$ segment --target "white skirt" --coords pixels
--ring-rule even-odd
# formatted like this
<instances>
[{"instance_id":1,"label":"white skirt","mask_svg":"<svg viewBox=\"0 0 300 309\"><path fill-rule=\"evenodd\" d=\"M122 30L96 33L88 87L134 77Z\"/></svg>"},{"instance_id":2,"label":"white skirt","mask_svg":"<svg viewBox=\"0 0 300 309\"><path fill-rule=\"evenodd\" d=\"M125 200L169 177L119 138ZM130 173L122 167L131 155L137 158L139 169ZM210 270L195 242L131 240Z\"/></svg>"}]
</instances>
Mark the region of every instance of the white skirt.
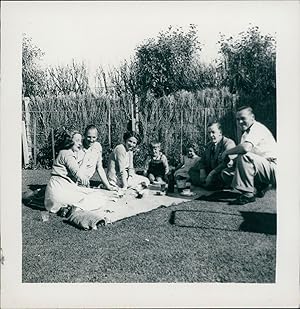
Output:
<instances>
[{"instance_id":1,"label":"white skirt","mask_svg":"<svg viewBox=\"0 0 300 309\"><path fill-rule=\"evenodd\" d=\"M100 207L105 204L107 200L107 196L102 192L98 189L93 189L79 186L74 183L71 183L62 177L56 176L51 176L50 180L46 188L44 204L46 209L51 212L54 213L58 212L60 208L70 206L76 206L80 208L85 210L89 210L94 209Z\"/></svg>"}]
</instances>

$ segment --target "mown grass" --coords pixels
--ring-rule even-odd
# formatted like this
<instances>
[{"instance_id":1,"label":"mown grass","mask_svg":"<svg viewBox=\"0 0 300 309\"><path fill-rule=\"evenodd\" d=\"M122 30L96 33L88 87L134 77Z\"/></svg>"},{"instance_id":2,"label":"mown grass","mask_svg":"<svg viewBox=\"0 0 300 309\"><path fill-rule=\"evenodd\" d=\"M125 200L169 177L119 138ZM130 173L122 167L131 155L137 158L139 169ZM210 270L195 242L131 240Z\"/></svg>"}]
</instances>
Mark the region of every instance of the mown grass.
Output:
<instances>
[{"instance_id":1,"label":"mown grass","mask_svg":"<svg viewBox=\"0 0 300 309\"><path fill-rule=\"evenodd\" d=\"M119 221L95 231L81 231L63 222L62 218L50 214L50 222L42 222L40 210L36 210L23 205L22 229L23 233L23 282L185 282L248 282L269 283L275 281L276 244L276 193L270 190L263 199L259 199L254 203L242 206L230 206L225 203L200 201L193 201L170 207L162 207L148 213L139 215ZM23 192L30 185L47 183L51 171L41 170L23 171Z\"/></svg>"}]
</instances>

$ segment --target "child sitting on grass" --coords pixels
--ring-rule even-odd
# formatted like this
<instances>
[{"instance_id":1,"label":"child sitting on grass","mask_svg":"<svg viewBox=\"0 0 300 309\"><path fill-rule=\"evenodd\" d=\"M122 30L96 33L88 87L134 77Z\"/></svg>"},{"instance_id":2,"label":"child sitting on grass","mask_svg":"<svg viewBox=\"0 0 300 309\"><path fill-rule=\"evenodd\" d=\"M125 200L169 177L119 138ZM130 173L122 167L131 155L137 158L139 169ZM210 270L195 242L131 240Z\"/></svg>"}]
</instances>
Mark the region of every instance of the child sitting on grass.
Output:
<instances>
[{"instance_id":1,"label":"child sitting on grass","mask_svg":"<svg viewBox=\"0 0 300 309\"><path fill-rule=\"evenodd\" d=\"M200 158L199 157L195 152L196 145L193 145L187 148L187 154L184 156L183 157L182 164L180 168L176 170L174 174L175 180L180 180L182 179L189 180L190 177L189 174L188 175L190 169L198 162Z\"/></svg>"},{"instance_id":2,"label":"child sitting on grass","mask_svg":"<svg viewBox=\"0 0 300 309\"><path fill-rule=\"evenodd\" d=\"M158 142L152 142L150 145L151 150L151 154L147 157L144 169L144 175L149 178L151 184L152 183L156 181L161 183L167 181L167 175L169 172L169 166L167 158L162 152L161 149L161 144Z\"/></svg>"}]
</instances>

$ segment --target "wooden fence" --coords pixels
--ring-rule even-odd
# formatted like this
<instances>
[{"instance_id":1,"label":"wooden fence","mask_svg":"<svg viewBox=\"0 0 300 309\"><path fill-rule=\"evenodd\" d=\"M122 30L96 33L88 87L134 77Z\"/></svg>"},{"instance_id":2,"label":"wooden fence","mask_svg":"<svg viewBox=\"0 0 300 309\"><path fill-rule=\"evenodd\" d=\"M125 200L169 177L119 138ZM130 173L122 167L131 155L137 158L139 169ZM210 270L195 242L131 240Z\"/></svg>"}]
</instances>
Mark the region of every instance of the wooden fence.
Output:
<instances>
[{"instance_id":1,"label":"wooden fence","mask_svg":"<svg viewBox=\"0 0 300 309\"><path fill-rule=\"evenodd\" d=\"M138 115L134 115L131 98L105 96L97 97L92 95L52 97L24 99L23 108L24 133L27 137L23 139L23 149L24 165L30 161L32 167L42 166L51 167L55 155L54 148L55 139L54 132L58 127L65 127L71 129L76 129L83 132L85 127L91 123L95 124L99 132L99 140L103 146L104 166L112 148L122 141L122 137L127 128L137 122L135 127L140 129L141 143L135 156L136 166L141 165L144 161L148 148L148 144L153 140L159 140L162 144L163 150L173 165L179 161L184 150L190 144L199 145L198 153L201 154L207 141L207 123L213 119L219 120L222 124L224 135L232 138L237 141L240 134L237 128L235 118L236 103L237 99L234 95L230 94L227 89L205 89L195 93L191 93L183 91L158 99L151 97L143 102L139 102Z\"/></svg>"}]
</instances>

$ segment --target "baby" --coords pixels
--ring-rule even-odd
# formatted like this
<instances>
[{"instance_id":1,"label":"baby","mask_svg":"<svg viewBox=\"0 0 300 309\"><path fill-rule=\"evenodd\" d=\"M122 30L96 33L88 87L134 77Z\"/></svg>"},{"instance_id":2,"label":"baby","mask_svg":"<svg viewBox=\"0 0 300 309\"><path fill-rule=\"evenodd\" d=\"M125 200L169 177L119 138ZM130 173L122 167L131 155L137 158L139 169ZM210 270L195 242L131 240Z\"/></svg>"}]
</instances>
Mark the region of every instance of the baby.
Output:
<instances>
[{"instance_id":1,"label":"baby","mask_svg":"<svg viewBox=\"0 0 300 309\"><path fill-rule=\"evenodd\" d=\"M151 148L151 155L147 157L144 169L144 175L149 178L150 182L152 183L155 181L162 183L166 181L167 175L169 172L169 167L167 157L162 153L161 148L161 144L158 142L152 142L150 146Z\"/></svg>"}]
</instances>

